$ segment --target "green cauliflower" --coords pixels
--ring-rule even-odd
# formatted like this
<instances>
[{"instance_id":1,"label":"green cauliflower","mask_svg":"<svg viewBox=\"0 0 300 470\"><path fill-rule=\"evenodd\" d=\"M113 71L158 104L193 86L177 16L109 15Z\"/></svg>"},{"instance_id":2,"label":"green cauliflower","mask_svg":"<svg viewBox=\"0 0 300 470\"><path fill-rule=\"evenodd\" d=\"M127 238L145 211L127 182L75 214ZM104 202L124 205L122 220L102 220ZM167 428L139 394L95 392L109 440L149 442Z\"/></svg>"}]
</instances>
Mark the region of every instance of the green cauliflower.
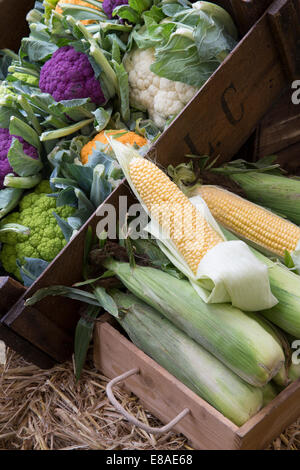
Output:
<instances>
[{"instance_id":1,"label":"green cauliflower","mask_svg":"<svg viewBox=\"0 0 300 470\"><path fill-rule=\"evenodd\" d=\"M17 259L21 260L25 257L42 259L48 262L52 261L66 244L66 241L58 224L53 214L53 211L60 216L64 220L73 214L75 209L69 206L56 207L56 199L46 195L52 192L48 181L42 181L34 191L24 196L20 202L19 207L19 212L13 212L3 219L3 223L17 223L30 228L30 234L26 236L21 234L13 233L0 234L0 241L3 245L0 255L0 260L4 268L8 273L12 273L19 279L21 279L18 267L16 263Z\"/></svg>"}]
</instances>

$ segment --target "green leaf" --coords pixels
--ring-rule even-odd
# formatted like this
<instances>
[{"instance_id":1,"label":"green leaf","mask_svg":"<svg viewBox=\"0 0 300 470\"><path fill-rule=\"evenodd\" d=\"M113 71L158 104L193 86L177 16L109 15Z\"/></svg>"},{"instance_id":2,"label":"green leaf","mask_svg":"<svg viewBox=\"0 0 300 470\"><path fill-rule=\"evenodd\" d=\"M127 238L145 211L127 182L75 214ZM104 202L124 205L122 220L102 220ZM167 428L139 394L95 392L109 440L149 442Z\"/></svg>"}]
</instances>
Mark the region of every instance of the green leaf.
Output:
<instances>
[{"instance_id":1,"label":"green leaf","mask_svg":"<svg viewBox=\"0 0 300 470\"><path fill-rule=\"evenodd\" d=\"M83 266L83 275L84 279L88 279L88 264L89 254L92 247L94 237L93 236L93 231L91 226L88 226L85 237L84 244Z\"/></svg>"},{"instance_id":2,"label":"green leaf","mask_svg":"<svg viewBox=\"0 0 300 470\"><path fill-rule=\"evenodd\" d=\"M91 118L92 119L87 119L66 127L52 131L47 131L41 134L40 140L43 142L45 141L59 139L75 133L92 123L93 119Z\"/></svg>"},{"instance_id":3,"label":"green leaf","mask_svg":"<svg viewBox=\"0 0 300 470\"><path fill-rule=\"evenodd\" d=\"M152 0L129 0L129 6L140 14L151 7L152 3Z\"/></svg>"},{"instance_id":4,"label":"green leaf","mask_svg":"<svg viewBox=\"0 0 300 470\"><path fill-rule=\"evenodd\" d=\"M49 296L61 296L93 305L102 307L101 306L95 296L92 294L83 290L77 289L70 287L58 285L56 286L52 286L43 288L34 293L32 297L28 298L25 302L25 306L30 306L34 305L38 302Z\"/></svg>"},{"instance_id":5,"label":"green leaf","mask_svg":"<svg viewBox=\"0 0 300 470\"><path fill-rule=\"evenodd\" d=\"M14 209L18 204L20 200L24 190L12 188L6 188L1 190L0 191L0 219L2 218Z\"/></svg>"},{"instance_id":6,"label":"green leaf","mask_svg":"<svg viewBox=\"0 0 300 470\"><path fill-rule=\"evenodd\" d=\"M91 103L89 98L83 99L63 100L53 104L49 106L49 112L55 111L55 113L67 114L72 120L76 121L80 121L88 118L92 118L93 114L92 113L95 109L94 103Z\"/></svg>"},{"instance_id":7,"label":"green leaf","mask_svg":"<svg viewBox=\"0 0 300 470\"><path fill-rule=\"evenodd\" d=\"M97 132L101 132L104 128L105 129L111 117L113 109L111 108L105 109L100 107L95 111L93 113L95 117L94 126Z\"/></svg>"},{"instance_id":8,"label":"green leaf","mask_svg":"<svg viewBox=\"0 0 300 470\"><path fill-rule=\"evenodd\" d=\"M64 172L70 179L75 180L77 184L84 192L89 193L92 184L93 178L93 169L84 165L84 166L71 163L62 163L61 167Z\"/></svg>"},{"instance_id":9,"label":"green leaf","mask_svg":"<svg viewBox=\"0 0 300 470\"><path fill-rule=\"evenodd\" d=\"M112 61L116 63L117 64L121 64L121 57L120 48L118 43L115 39L112 44Z\"/></svg>"},{"instance_id":10,"label":"green leaf","mask_svg":"<svg viewBox=\"0 0 300 470\"><path fill-rule=\"evenodd\" d=\"M13 170L17 175L26 177L35 175L40 172L43 166L40 160L31 157L27 155L23 152L23 147L19 140L14 137L7 157L11 166Z\"/></svg>"},{"instance_id":11,"label":"green leaf","mask_svg":"<svg viewBox=\"0 0 300 470\"><path fill-rule=\"evenodd\" d=\"M115 61L114 66L115 70L118 81L119 97L120 101L120 105L121 115L124 121L128 121L130 117L129 91L129 84L128 75L123 64L119 64Z\"/></svg>"},{"instance_id":12,"label":"green leaf","mask_svg":"<svg viewBox=\"0 0 300 470\"><path fill-rule=\"evenodd\" d=\"M70 6L70 4L64 4L63 1L60 5L63 10L64 15L68 16L69 15L78 21L85 20L94 20L99 21L104 20L106 19L106 15L101 12L91 8L78 5L79 6L75 5Z\"/></svg>"},{"instance_id":13,"label":"green leaf","mask_svg":"<svg viewBox=\"0 0 300 470\"><path fill-rule=\"evenodd\" d=\"M171 34L170 38L167 44L156 48L155 58L155 62L150 66L150 70L154 73L162 77L175 81L179 81L199 88L203 85L218 66L219 62L217 60L200 63L197 48L194 39L189 30L185 29L184 31L180 30Z\"/></svg>"},{"instance_id":14,"label":"green leaf","mask_svg":"<svg viewBox=\"0 0 300 470\"><path fill-rule=\"evenodd\" d=\"M15 176L14 174L9 174L5 176L4 181L4 186L6 187L13 188L26 189L30 189L36 186L42 181L42 175L43 174L39 173L37 175L22 177Z\"/></svg>"},{"instance_id":15,"label":"green leaf","mask_svg":"<svg viewBox=\"0 0 300 470\"><path fill-rule=\"evenodd\" d=\"M94 322L93 320L97 318L99 314L99 308L89 307L85 313L86 318L83 317L78 321L77 326L75 331L74 348L75 372L76 380L79 380L86 358L89 347L92 337L94 326Z\"/></svg>"},{"instance_id":16,"label":"green leaf","mask_svg":"<svg viewBox=\"0 0 300 470\"><path fill-rule=\"evenodd\" d=\"M16 109L14 109L10 107L4 106L0 106L0 127L3 128L9 128L10 122L12 116L15 116L21 119L25 119L24 118L20 112Z\"/></svg>"},{"instance_id":17,"label":"green leaf","mask_svg":"<svg viewBox=\"0 0 300 470\"><path fill-rule=\"evenodd\" d=\"M35 281L45 270L48 267L49 263L41 259L24 257L22 261L17 259L17 265L20 271L21 276L25 287L30 287Z\"/></svg>"},{"instance_id":18,"label":"green leaf","mask_svg":"<svg viewBox=\"0 0 300 470\"><path fill-rule=\"evenodd\" d=\"M113 17L117 16L130 22L135 24L139 22L141 17L140 16L134 9L126 5L122 5L117 7L113 10Z\"/></svg>"},{"instance_id":19,"label":"green leaf","mask_svg":"<svg viewBox=\"0 0 300 470\"><path fill-rule=\"evenodd\" d=\"M164 14L168 17L172 17L176 15L178 13L182 12L183 9L181 5L177 3L173 2L174 3L170 2L162 5L162 10Z\"/></svg>"},{"instance_id":20,"label":"green leaf","mask_svg":"<svg viewBox=\"0 0 300 470\"><path fill-rule=\"evenodd\" d=\"M197 48L200 61L207 62L207 61L216 60L220 63L225 57L236 45L236 41L227 34L223 33L219 26L215 24L209 24L201 20L197 26L194 31L194 37Z\"/></svg>"},{"instance_id":21,"label":"green leaf","mask_svg":"<svg viewBox=\"0 0 300 470\"><path fill-rule=\"evenodd\" d=\"M43 61L51 57L58 48L53 42L49 41L44 41L38 40L31 38L23 38L20 53L25 57L27 55L29 62L38 62Z\"/></svg>"},{"instance_id":22,"label":"green leaf","mask_svg":"<svg viewBox=\"0 0 300 470\"><path fill-rule=\"evenodd\" d=\"M36 148L40 150L41 148L39 137L36 131L34 130L27 124L22 120L16 117L11 117L9 129L10 134L12 135L16 135L23 138L24 140Z\"/></svg>"},{"instance_id":23,"label":"green leaf","mask_svg":"<svg viewBox=\"0 0 300 470\"><path fill-rule=\"evenodd\" d=\"M5 224L0 224L0 233L6 233L11 232L24 235L28 235L30 234L30 230L29 228L19 224L12 223L9 223Z\"/></svg>"},{"instance_id":24,"label":"green leaf","mask_svg":"<svg viewBox=\"0 0 300 470\"><path fill-rule=\"evenodd\" d=\"M115 302L112 297L108 294L107 293L104 288L100 287L96 287L93 292L95 296L105 311L109 313L113 316L117 318L119 317L119 313L118 308Z\"/></svg>"},{"instance_id":25,"label":"green leaf","mask_svg":"<svg viewBox=\"0 0 300 470\"><path fill-rule=\"evenodd\" d=\"M63 219L54 212L53 211L53 216L54 216L57 222L57 223L61 230L66 241L69 242L73 234L73 229L72 229L67 221Z\"/></svg>"},{"instance_id":26,"label":"green leaf","mask_svg":"<svg viewBox=\"0 0 300 470\"><path fill-rule=\"evenodd\" d=\"M94 284L94 283L99 281L100 280L105 279L109 277L113 277L116 275L111 271L106 271L104 274L96 278L91 279L87 279L86 281L79 282L74 284L73 286L76 287L80 287L89 285Z\"/></svg>"}]
</instances>

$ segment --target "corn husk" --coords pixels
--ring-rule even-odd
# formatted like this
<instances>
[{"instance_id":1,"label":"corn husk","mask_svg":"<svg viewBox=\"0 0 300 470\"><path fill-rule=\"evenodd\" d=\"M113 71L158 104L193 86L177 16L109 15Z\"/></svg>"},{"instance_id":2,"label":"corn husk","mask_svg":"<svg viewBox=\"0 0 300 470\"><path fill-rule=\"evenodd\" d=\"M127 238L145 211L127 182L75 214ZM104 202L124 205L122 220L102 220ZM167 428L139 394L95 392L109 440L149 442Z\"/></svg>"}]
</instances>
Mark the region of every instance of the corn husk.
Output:
<instances>
[{"instance_id":1,"label":"corn husk","mask_svg":"<svg viewBox=\"0 0 300 470\"><path fill-rule=\"evenodd\" d=\"M231 174L229 176L234 182L238 183L243 190L247 198L252 201L285 216L290 220L300 226L300 180L286 177L257 172L250 171Z\"/></svg>"},{"instance_id":2,"label":"corn husk","mask_svg":"<svg viewBox=\"0 0 300 470\"><path fill-rule=\"evenodd\" d=\"M278 390L277 392L276 386L273 385L272 382L270 382L263 387L262 386L263 400L263 407L264 407L268 404L278 395Z\"/></svg>"},{"instance_id":3,"label":"corn husk","mask_svg":"<svg viewBox=\"0 0 300 470\"><path fill-rule=\"evenodd\" d=\"M167 232L163 229L153 217L146 228L153 237L157 239L159 247L170 260L190 281L201 298L208 303L220 303L229 302L233 305L246 311L264 310L276 305L277 301L270 289L267 269L264 264L258 261L244 242L238 241L226 241L219 227L207 207L200 198L195 198L192 202L196 208L224 241L211 248L199 262L197 273L195 275ZM130 176L129 165L134 158L144 158L131 147L127 146L109 137L110 144L132 190L147 214L152 216L140 196Z\"/></svg>"},{"instance_id":4,"label":"corn husk","mask_svg":"<svg viewBox=\"0 0 300 470\"><path fill-rule=\"evenodd\" d=\"M268 268L271 289L279 302L275 307L261 312L263 316L286 332L295 337L300 339L300 277L280 263L275 263L265 256L252 248L253 252L258 259L265 263ZM236 237L225 229L222 229L228 239L235 239Z\"/></svg>"},{"instance_id":5,"label":"corn husk","mask_svg":"<svg viewBox=\"0 0 300 470\"><path fill-rule=\"evenodd\" d=\"M146 304L132 295L119 292L112 295L120 310L125 312L119 316L118 321L126 331L133 343L193 391L213 406L233 422L239 426L243 424L261 408L263 401L262 390L246 383L208 352L174 325L162 315Z\"/></svg>"},{"instance_id":6,"label":"corn husk","mask_svg":"<svg viewBox=\"0 0 300 470\"><path fill-rule=\"evenodd\" d=\"M292 363L289 368L288 375L289 378L291 382L293 382L299 379L300 379L300 364L296 364Z\"/></svg>"},{"instance_id":7,"label":"corn husk","mask_svg":"<svg viewBox=\"0 0 300 470\"><path fill-rule=\"evenodd\" d=\"M102 264L110 271L114 272L121 281L132 293L164 315L168 319L211 353L247 382L256 386L263 386L279 371L285 360L283 350L276 341L254 320L238 309L228 304L207 304L201 299L188 281L178 279L158 269L138 266L132 269L129 264L109 259Z\"/></svg>"},{"instance_id":8,"label":"corn husk","mask_svg":"<svg viewBox=\"0 0 300 470\"><path fill-rule=\"evenodd\" d=\"M247 313L247 315L256 320L273 338L282 348L285 354L285 362L280 369L276 375L272 379L275 384L281 387L286 387L290 382L288 374L289 366L291 355L291 350L288 341L286 337L279 329L260 314L252 313Z\"/></svg>"}]
</instances>

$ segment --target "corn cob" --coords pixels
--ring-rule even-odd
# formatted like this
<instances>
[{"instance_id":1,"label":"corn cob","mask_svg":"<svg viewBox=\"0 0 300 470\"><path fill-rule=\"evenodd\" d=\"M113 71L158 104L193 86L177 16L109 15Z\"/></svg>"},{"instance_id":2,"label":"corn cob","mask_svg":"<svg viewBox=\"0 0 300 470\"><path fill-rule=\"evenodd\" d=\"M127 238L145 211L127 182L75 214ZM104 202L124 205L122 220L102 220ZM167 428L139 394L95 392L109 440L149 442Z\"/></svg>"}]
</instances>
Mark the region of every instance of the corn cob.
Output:
<instances>
[{"instance_id":1,"label":"corn cob","mask_svg":"<svg viewBox=\"0 0 300 470\"><path fill-rule=\"evenodd\" d=\"M143 158L133 149L115 140L110 138L109 141L123 172L135 195L151 218L151 222L147 229L158 241L159 247L170 260L190 281L201 298L208 303L219 303L230 302L236 307L249 311L262 310L274 306L277 302L270 289L268 273L264 265L256 260L245 243L241 242L227 242L214 218L206 207L196 208L177 186L153 163ZM249 290L250 282L252 289L251 296Z\"/></svg>"},{"instance_id":2,"label":"corn cob","mask_svg":"<svg viewBox=\"0 0 300 470\"><path fill-rule=\"evenodd\" d=\"M295 251L300 240L300 228L288 221L259 206L248 201L228 191L216 186L203 185L196 190L204 200L215 218L220 223L238 236L250 241L261 247L269 252L282 258L285 256L285 250L291 253Z\"/></svg>"},{"instance_id":3,"label":"corn cob","mask_svg":"<svg viewBox=\"0 0 300 470\"><path fill-rule=\"evenodd\" d=\"M130 176L140 196L150 213L161 226L166 230L192 270L196 275L199 263L206 253L217 244L225 241L208 223L202 215L182 192L156 165L145 159L139 158L135 158L130 161L129 168ZM185 217L184 223L182 223L182 217Z\"/></svg>"},{"instance_id":4,"label":"corn cob","mask_svg":"<svg viewBox=\"0 0 300 470\"><path fill-rule=\"evenodd\" d=\"M247 384L211 354L204 349L154 309L132 295L119 292L113 295L115 301L120 309L123 309L125 313L119 316L118 321L125 330L134 344L142 350L189 388L213 406L240 427L243 424L261 408L263 403L263 392L265 402L271 399L270 385L263 390Z\"/></svg>"},{"instance_id":5,"label":"corn cob","mask_svg":"<svg viewBox=\"0 0 300 470\"><path fill-rule=\"evenodd\" d=\"M233 307L229 304L208 304L201 300L189 282L185 280L180 280L162 271L148 267L136 266L133 270L128 263L124 263L109 259L103 263L107 270L113 271L125 286L135 295L161 313L179 328L210 352L244 380L255 386L263 386L279 371L285 360L282 349L274 339L254 320L238 309Z\"/></svg>"}]
</instances>

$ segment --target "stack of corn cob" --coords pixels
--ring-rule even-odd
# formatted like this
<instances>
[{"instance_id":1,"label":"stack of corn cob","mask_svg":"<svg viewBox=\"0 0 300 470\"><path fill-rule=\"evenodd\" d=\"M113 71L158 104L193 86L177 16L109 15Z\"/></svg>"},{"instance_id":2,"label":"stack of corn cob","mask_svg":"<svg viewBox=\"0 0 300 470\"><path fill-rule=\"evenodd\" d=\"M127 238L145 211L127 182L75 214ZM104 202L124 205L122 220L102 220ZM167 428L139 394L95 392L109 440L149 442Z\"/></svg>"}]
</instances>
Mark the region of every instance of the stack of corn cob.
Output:
<instances>
[{"instance_id":1,"label":"stack of corn cob","mask_svg":"<svg viewBox=\"0 0 300 470\"><path fill-rule=\"evenodd\" d=\"M285 355L286 349L280 328L294 337L300 337L300 277L279 263L275 263L252 247L252 254L267 267L272 292L279 302L271 308L246 313L228 303L209 303L206 298L201 296L185 270L181 269L189 280L177 279L162 271L148 267L137 266L132 270L129 264L111 259L104 262L105 267L116 275L134 296L124 297L117 295L116 301L125 310L119 321L137 345L193 390L209 402L238 425L243 423L276 395L280 389L300 376L300 367L291 363ZM171 219L168 234L176 247L170 254L161 239L157 239L158 244L173 263L180 269L175 250L179 251L194 273L199 269L199 259L203 260L212 249L227 240L237 240L237 236L262 248L273 255L283 257L288 250L293 256L300 239L300 228L262 208L219 188L201 186L190 200L195 208L186 235L176 240L174 234L180 215L178 211ZM186 201L182 192L152 163L136 155L132 150L112 143L115 153L134 192L154 221L163 229L172 204L177 203L183 211ZM223 228L224 239L220 234L206 206ZM200 225L196 223L197 217L202 217ZM195 226L202 229L195 234ZM248 288L252 295L252 285L248 284ZM158 231L149 229L157 236Z\"/></svg>"}]
</instances>

